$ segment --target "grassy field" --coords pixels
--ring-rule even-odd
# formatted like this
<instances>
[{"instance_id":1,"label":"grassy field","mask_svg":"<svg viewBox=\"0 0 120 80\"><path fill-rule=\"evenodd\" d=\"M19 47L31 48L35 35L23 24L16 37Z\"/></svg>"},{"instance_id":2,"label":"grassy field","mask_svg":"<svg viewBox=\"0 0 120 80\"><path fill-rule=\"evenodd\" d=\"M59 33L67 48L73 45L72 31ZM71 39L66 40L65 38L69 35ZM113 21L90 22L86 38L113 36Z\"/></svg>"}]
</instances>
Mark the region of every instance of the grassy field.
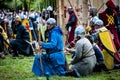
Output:
<instances>
[{"instance_id":1,"label":"grassy field","mask_svg":"<svg viewBox=\"0 0 120 80\"><path fill-rule=\"evenodd\" d=\"M15 59L11 58L11 55L7 55L6 59L2 60L4 59L0 59L0 80L46 80L46 77L39 77L34 75L31 70L32 68L33 61L34 57L33 56L31 57L26 57L22 56L18 58ZM53 76L49 77L50 80L120 80L120 70L112 70L111 73L107 74L109 73L102 72L98 73L94 73L90 75L85 77L84 75L84 77L76 78L71 77L67 77ZM70 58L71 57L67 55L67 59L69 60Z\"/></svg>"}]
</instances>

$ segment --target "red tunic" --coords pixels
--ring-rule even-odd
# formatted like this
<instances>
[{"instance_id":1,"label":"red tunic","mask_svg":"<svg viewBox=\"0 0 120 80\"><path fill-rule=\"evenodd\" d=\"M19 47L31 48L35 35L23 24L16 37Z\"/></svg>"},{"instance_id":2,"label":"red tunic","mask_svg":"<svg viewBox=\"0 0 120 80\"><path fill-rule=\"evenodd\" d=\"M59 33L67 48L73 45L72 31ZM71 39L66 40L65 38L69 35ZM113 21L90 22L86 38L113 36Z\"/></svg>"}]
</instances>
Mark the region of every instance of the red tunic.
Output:
<instances>
[{"instance_id":1,"label":"red tunic","mask_svg":"<svg viewBox=\"0 0 120 80\"><path fill-rule=\"evenodd\" d=\"M72 40L73 42L74 38L74 33L77 23L77 18L75 14L73 12L69 17L68 22L70 22L73 16L74 18L75 16L75 22L69 26L71 26L71 31L68 32L68 38L67 43L70 44Z\"/></svg>"},{"instance_id":2,"label":"red tunic","mask_svg":"<svg viewBox=\"0 0 120 80\"><path fill-rule=\"evenodd\" d=\"M116 16L116 12L112 12L114 13L111 15L107 14L106 11L102 11L104 12L100 13L100 16L104 23L104 24L108 30L112 31L111 32L114 36L114 42L117 50L120 49L120 43L118 37L117 31L116 30L116 26L115 22L117 14Z\"/></svg>"}]
</instances>

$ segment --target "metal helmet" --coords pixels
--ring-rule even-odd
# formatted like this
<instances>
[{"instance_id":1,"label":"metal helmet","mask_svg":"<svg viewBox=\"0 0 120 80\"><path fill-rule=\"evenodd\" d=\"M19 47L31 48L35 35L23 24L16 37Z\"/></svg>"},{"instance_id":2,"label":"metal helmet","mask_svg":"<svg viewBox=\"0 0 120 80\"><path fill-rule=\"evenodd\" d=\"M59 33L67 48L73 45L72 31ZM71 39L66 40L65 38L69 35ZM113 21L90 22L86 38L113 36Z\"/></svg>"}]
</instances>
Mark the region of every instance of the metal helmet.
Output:
<instances>
[{"instance_id":1,"label":"metal helmet","mask_svg":"<svg viewBox=\"0 0 120 80\"><path fill-rule=\"evenodd\" d=\"M46 22L50 24L51 25L56 23L56 20L53 18L49 18L49 20L48 18Z\"/></svg>"},{"instance_id":2,"label":"metal helmet","mask_svg":"<svg viewBox=\"0 0 120 80\"><path fill-rule=\"evenodd\" d=\"M79 36L82 37L85 35L85 28L81 25L77 27L76 27L75 31L74 35L75 33L75 37Z\"/></svg>"},{"instance_id":3,"label":"metal helmet","mask_svg":"<svg viewBox=\"0 0 120 80\"><path fill-rule=\"evenodd\" d=\"M91 18L90 22L93 22L95 25L95 21L99 19L96 15L95 17Z\"/></svg>"},{"instance_id":4,"label":"metal helmet","mask_svg":"<svg viewBox=\"0 0 120 80\"><path fill-rule=\"evenodd\" d=\"M49 11L53 11L53 8L50 6L48 6L47 9Z\"/></svg>"},{"instance_id":5,"label":"metal helmet","mask_svg":"<svg viewBox=\"0 0 120 80\"><path fill-rule=\"evenodd\" d=\"M99 19L97 20L96 20L94 24L97 25L102 26L103 25L103 21Z\"/></svg>"},{"instance_id":6,"label":"metal helmet","mask_svg":"<svg viewBox=\"0 0 120 80\"><path fill-rule=\"evenodd\" d=\"M67 11L73 11L73 8L72 7L68 7Z\"/></svg>"}]
</instances>

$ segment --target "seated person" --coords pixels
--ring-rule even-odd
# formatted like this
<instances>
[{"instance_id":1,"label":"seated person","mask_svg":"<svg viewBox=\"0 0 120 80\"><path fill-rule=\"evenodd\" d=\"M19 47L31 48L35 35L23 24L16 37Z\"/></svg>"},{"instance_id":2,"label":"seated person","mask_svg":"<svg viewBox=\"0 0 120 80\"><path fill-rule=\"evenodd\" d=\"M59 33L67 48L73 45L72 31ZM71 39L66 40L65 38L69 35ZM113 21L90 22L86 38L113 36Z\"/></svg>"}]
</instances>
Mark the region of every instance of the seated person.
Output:
<instances>
[{"instance_id":1,"label":"seated person","mask_svg":"<svg viewBox=\"0 0 120 80\"><path fill-rule=\"evenodd\" d=\"M74 53L74 55L71 62L69 63L71 64L70 71L68 74L68 75L72 74L71 75L76 77L80 77L80 75L84 76L88 75L92 73L94 68L96 64L96 58L95 53L93 49L93 47L89 40L85 37L85 30L83 26L80 26L76 28L75 31L75 38L77 38L77 42L75 44L75 49L69 48L67 48L65 49L71 53ZM72 73L74 72L78 73L75 75Z\"/></svg>"},{"instance_id":2,"label":"seated person","mask_svg":"<svg viewBox=\"0 0 120 80\"><path fill-rule=\"evenodd\" d=\"M89 39L93 46L93 50L94 49L97 60L97 63L95 68L94 71L100 72L101 70L108 71L108 70L105 65L104 61L104 57L102 51L99 47L99 45L98 47L99 42L98 38L99 40L98 35L100 31L99 28L101 28L103 25L103 21L99 19L96 19L94 22L94 26L93 24L94 28L93 31L94 29L94 33L92 30L91 33L92 31L91 35L89 35L85 36ZM90 31L90 30L89 29L89 31Z\"/></svg>"},{"instance_id":3,"label":"seated person","mask_svg":"<svg viewBox=\"0 0 120 80\"><path fill-rule=\"evenodd\" d=\"M97 61L97 63L94 69L95 72L101 72L102 70L107 71L108 71L108 70L105 65L104 62L104 57L102 52L98 45L94 42L91 35L86 35L86 38L88 38L92 44L93 46L94 52L95 50L95 54Z\"/></svg>"}]
</instances>

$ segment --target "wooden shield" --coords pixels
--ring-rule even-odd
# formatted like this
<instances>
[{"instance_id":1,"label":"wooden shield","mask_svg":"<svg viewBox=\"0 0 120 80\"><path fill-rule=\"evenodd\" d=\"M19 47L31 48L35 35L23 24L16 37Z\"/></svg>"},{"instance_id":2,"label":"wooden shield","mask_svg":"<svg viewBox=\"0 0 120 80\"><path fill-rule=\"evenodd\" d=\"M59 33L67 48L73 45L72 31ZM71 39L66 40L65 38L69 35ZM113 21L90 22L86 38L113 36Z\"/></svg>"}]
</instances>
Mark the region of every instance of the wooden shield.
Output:
<instances>
[{"instance_id":1,"label":"wooden shield","mask_svg":"<svg viewBox=\"0 0 120 80\"><path fill-rule=\"evenodd\" d=\"M24 19L22 22L24 26L29 25L29 20L28 19Z\"/></svg>"},{"instance_id":2,"label":"wooden shield","mask_svg":"<svg viewBox=\"0 0 120 80\"><path fill-rule=\"evenodd\" d=\"M108 69L113 69L113 66L114 66L114 58L113 57L115 52L116 52L116 48L115 48L114 42L113 42L112 37L110 31L109 30L102 32L99 33L99 38L100 38L101 42L102 43L105 49L102 51L104 55L104 62L105 62L105 64ZM110 52L108 52L109 50ZM110 52L111 52L111 53ZM113 55L113 56L112 56Z\"/></svg>"}]
</instances>

